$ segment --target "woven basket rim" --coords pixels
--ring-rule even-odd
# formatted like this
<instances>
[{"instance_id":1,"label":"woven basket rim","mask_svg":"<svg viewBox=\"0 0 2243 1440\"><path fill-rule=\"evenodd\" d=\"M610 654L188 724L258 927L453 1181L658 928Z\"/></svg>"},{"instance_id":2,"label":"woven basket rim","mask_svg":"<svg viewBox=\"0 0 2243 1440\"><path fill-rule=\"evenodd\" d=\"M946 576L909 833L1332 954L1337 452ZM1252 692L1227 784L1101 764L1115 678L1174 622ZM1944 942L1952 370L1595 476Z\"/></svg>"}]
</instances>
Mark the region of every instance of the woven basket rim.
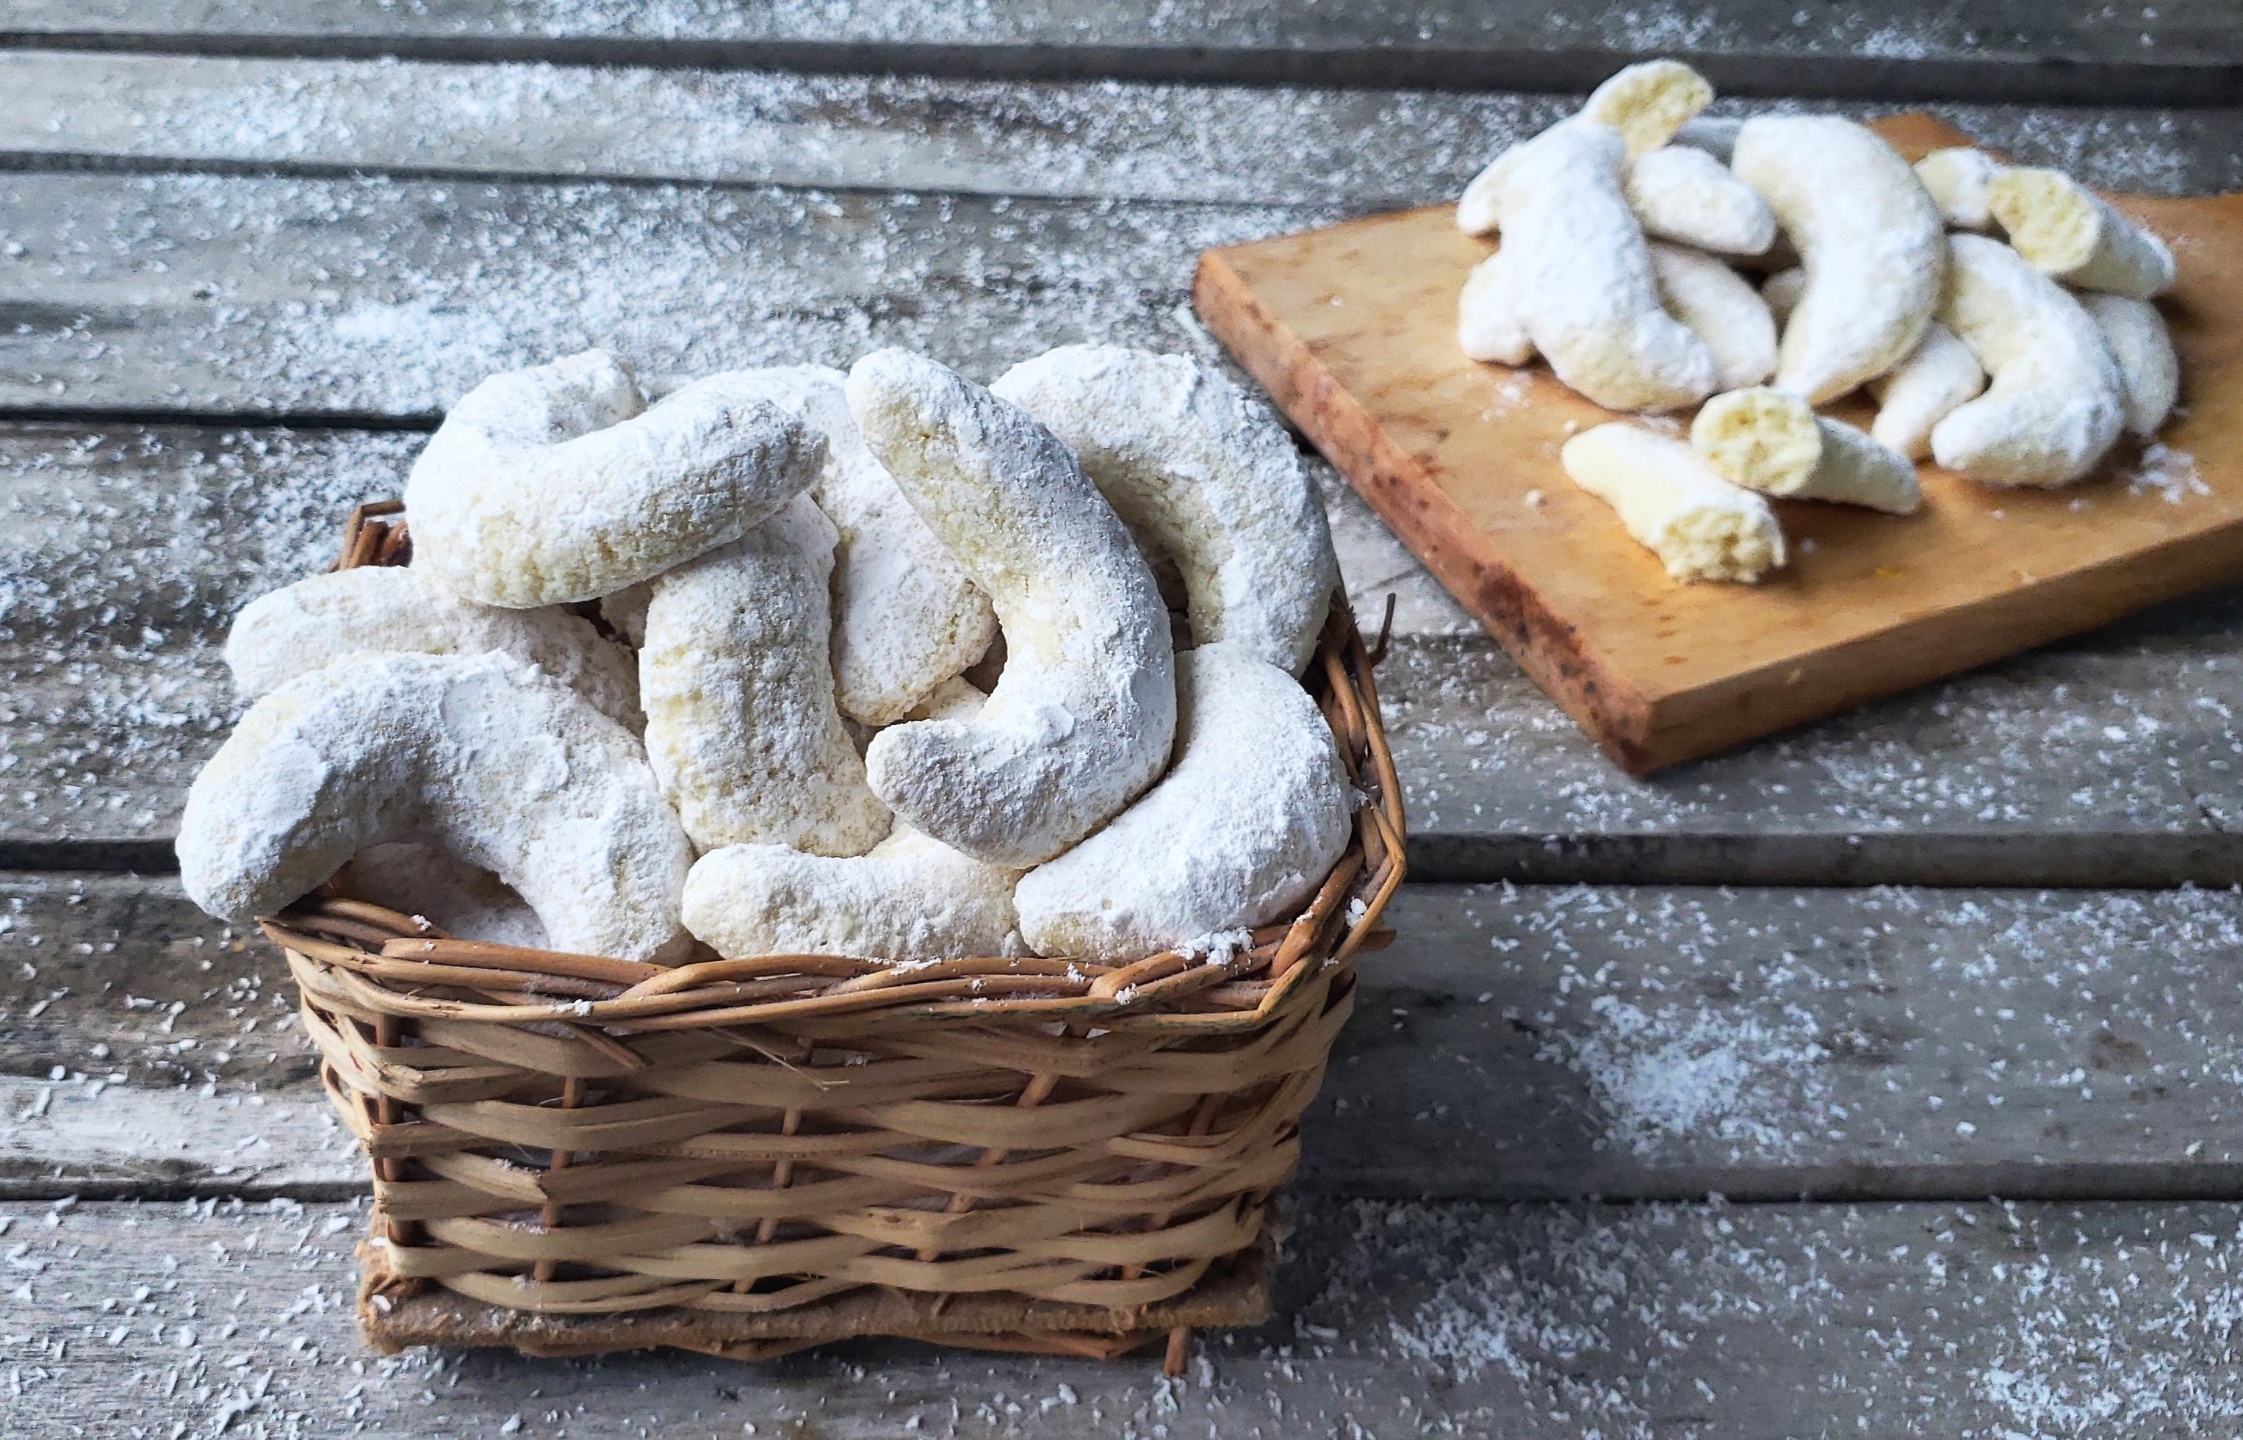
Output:
<instances>
[{"instance_id":1,"label":"woven basket rim","mask_svg":"<svg viewBox=\"0 0 2243 1440\"><path fill-rule=\"evenodd\" d=\"M407 914L335 893L316 894L258 923L291 957L331 974L369 1008L401 1018L461 1020L510 1025L557 1021L588 1037L849 1017L936 1023L1003 1019L1217 1036L1267 1025L1307 976L1391 938L1378 922L1406 871L1404 810L1372 673L1384 653L1392 600L1376 647L1366 645L1344 596L1336 594L1305 683L1332 729L1348 778L1362 795L1348 846L1298 918L1250 931L1250 944L1226 953L1164 951L1122 964L1036 956L887 961L810 953L668 965L456 939ZM398 501L384 500L355 507L346 523L338 569L410 563L411 544Z\"/></svg>"}]
</instances>

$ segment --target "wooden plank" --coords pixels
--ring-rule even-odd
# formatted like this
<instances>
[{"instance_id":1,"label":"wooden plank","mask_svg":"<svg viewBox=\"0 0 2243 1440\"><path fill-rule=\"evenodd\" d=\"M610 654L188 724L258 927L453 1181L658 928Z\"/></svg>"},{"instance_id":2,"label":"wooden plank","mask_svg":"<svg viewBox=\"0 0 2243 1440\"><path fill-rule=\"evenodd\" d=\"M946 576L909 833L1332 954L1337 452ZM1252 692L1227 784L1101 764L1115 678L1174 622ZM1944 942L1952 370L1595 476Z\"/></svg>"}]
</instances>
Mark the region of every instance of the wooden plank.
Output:
<instances>
[{"instance_id":1,"label":"wooden plank","mask_svg":"<svg viewBox=\"0 0 2243 1440\"><path fill-rule=\"evenodd\" d=\"M30 426L0 433L0 740L0 864L81 863L171 869L170 838L191 774L218 745L240 710L218 650L234 613L257 593L324 568L333 558L341 517L360 500L396 493L419 435L175 429L159 432Z\"/></svg>"},{"instance_id":2,"label":"wooden plank","mask_svg":"<svg viewBox=\"0 0 2243 1440\"><path fill-rule=\"evenodd\" d=\"M109 1082L97 1075L51 1081L0 1076L0 1112L10 1122L0 1130L0 1195L15 1197L184 1197L216 1195L326 1200L349 1199L369 1191L365 1162L353 1138L341 1128L323 1096L307 1089L271 1095L247 1091L208 1093L192 1086L157 1091ZM291 1059L305 1064L297 1039L288 1039Z\"/></svg>"},{"instance_id":3,"label":"wooden plank","mask_svg":"<svg viewBox=\"0 0 2243 1440\"><path fill-rule=\"evenodd\" d=\"M1412 877L1422 879L1801 885L1901 884L2071 886L2231 885L2243 876L2243 830L2231 791L2243 739L2233 723L2243 686L2233 649L2243 618L2233 590L2160 611L1642 781L1625 776L1493 645L1479 638L1398 646L1379 681L1410 808Z\"/></svg>"},{"instance_id":4,"label":"wooden plank","mask_svg":"<svg viewBox=\"0 0 2243 1440\"><path fill-rule=\"evenodd\" d=\"M1202 1338L1186 1379L1161 1381L1152 1356L1116 1362L980 1355L861 1341L758 1366L662 1352L565 1362L482 1352L372 1358L359 1347L350 1316L360 1209L343 1205L74 1206L0 1208L13 1306L3 1327L13 1405L55 1434L341 1434L416 1440L482 1436L794 1435L827 1437L1112 1435L1635 1437L1699 1434L1754 1440L1808 1436L2181 1436L2231 1433L2243 1411L2243 1374L2231 1325L2243 1208L2232 1205L1939 1205L1584 1208L1315 1202L1300 1206L1274 1322L1258 1330Z\"/></svg>"},{"instance_id":5,"label":"wooden plank","mask_svg":"<svg viewBox=\"0 0 2243 1440\"><path fill-rule=\"evenodd\" d=\"M0 409L64 410L430 419L485 375L601 343L626 357L657 392L698 374L750 364L849 361L880 344L905 344L984 376L1060 342L1101 339L1176 351L1202 343L1180 300L1193 255L1210 245L1320 222L1331 210L1250 206L1136 205L895 194L215 177L9 174L0 184Z\"/></svg>"},{"instance_id":6,"label":"wooden plank","mask_svg":"<svg viewBox=\"0 0 2243 1440\"><path fill-rule=\"evenodd\" d=\"M1924 509L1907 518L1811 502L1778 503L1791 558L1755 586L1674 582L1602 502L1569 481L1557 455L1568 436L1619 417L1568 389L1545 368L1479 365L1460 354L1454 339L1457 290L1493 246L1458 233L1447 204L1209 252L1200 264L1194 303L1213 331L1436 574L1619 765L1643 775L2111 621L2140 607L2243 577L2243 452L2226 417L2243 394L2243 316L2225 276L2243 263L2243 195L2174 201L2120 201L2184 257L2166 304L2188 387L2186 411L2159 434L2194 479L2181 494L2151 481L2134 444L2115 450L2092 481L2059 490L1992 489L1923 463ZM1911 158L1967 138L1926 116L1879 120L1878 128Z\"/></svg>"},{"instance_id":7,"label":"wooden plank","mask_svg":"<svg viewBox=\"0 0 2243 1440\"><path fill-rule=\"evenodd\" d=\"M1343 1196L1734 1198L2204 1197L2243 1194L2242 1114L2230 1074L2243 1034L2231 973L2243 932L2243 897L2232 891L2078 892L1409 886L1391 911L1400 939L1362 966L1362 992L1305 1135L1303 1188ZM0 1195L352 1194L364 1172L324 1116L283 961L263 940L234 934L192 909L170 879L0 876L0 1075L0 1132Z\"/></svg>"},{"instance_id":8,"label":"wooden plank","mask_svg":"<svg viewBox=\"0 0 2243 1440\"><path fill-rule=\"evenodd\" d=\"M27 414L338 417L426 423L485 374L598 343L624 354L658 390L718 368L776 360L846 362L880 343L909 344L983 377L1054 344L1091 339L1218 354L1186 309L1191 265L1204 248L1322 225L1361 208L1341 191L1317 205L1231 205L658 186L178 176L18 174L0 176L0 407ZM2170 186L2243 165L2243 148L2201 132L2206 149L2181 156L2150 118L2077 117L2061 125L2019 115L2020 155L2097 154L2093 175L2136 168ZM1477 143L1459 151L1458 169L1485 154ZM1446 174L1426 199L1454 189ZM1283 131L1282 115L1255 133Z\"/></svg>"},{"instance_id":9,"label":"wooden plank","mask_svg":"<svg viewBox=\"0 0 2243 1440\"><path fill-rule=\"evenodd\" d=\"M1618 773L1467 619L1334 475L1319 466L1353 603L1371 626L1394 593L1401 636L1379 677L1412 817L1412 871L1421 878L1805 884L2227 884L2243 876L2243 822L2231 795L2243 698L2243 604L2234 593L2180 607L1644 783ZM29 425L0 431L0 866L171 869L170 839L187 783L239 711L217 650L231 617L250 597L328 564L339 516L358 500L393 493L421 440L401 433Z\"/></svg>"},{"instance_id":10,"label":"wooden plank","mask_svg":"<svg viewBox=\"0 0 2243 1440\"><path fill-rule=\"evenodd\" d=\"M2237 1119L2225 996L2243 927L2243 897L2232 891L2103 892L1477 887L1409 886L1390 915L1402 938L1364 969L1365 991L1314 1114L1302 1184L1349 1194L1660 1198L1721 1193L1738 1200L1831 1197L2221 1197L2243 1193L2243 1150L2227 1146Z\"/></svg>"},{"instance_id":11,"label":"wooden plank","mask_svg":"<svg viewBox=\"0 0 2243 1440\"><path fill-rule=\"evenodd\" d=\"M18 51L0 53L0 78L12 99L0 117L0 162L12 167L124 165L341 174L569 177L1241 203L1392 205L1461 187L1489 154L1565 114L1577 101L1552 97L997 81L461 63L273 60ZM2159 112L2188 138L2202 125L2243 131L2224 111ZM2226 154L2218 143L2185 143L2189 153Z\"/></svg>"},{"instance_id":12,"label":"wooden plank","mask_svg":"<svg viewBox=\"0 0 2243 1440\"><path fill-rule=\"evenodd\" d=\"M273 60L33 51L0 54L0 81L12 101L0 114L0 163L13 167L124 166L291 173L569 177L1267 204L1338 203L1366 213L1453 196L1491 156L1574 107L1568 96L1033 82L466 63ZM1990 142L2128 187L2195 193L2243 187L2243 114L2233 110L2072 111L1955 104L1942 116Z\"/></svg>"},{"instance_id":13,"label":"wooden plank","mask_svg":"<svg viewBox=\"0 0 2243 1440\"><path fill-rule=\"evenodd\" d=\"M5 44L261 55L365 56L885 71L1019 78L1121 78L1463 88L1586 89L1623 61L1663 53L1685 53L1725 89L1740 93L2065 102L2231 103L2243 41L2233 10L2216 0L2165 0L2160 6L2036 5L2009 0L1798 9L1786 0L1724 5L1718 13L1656 13L1585 0L1533 7L1475 5L1454 0L1347 7L1295 0L1240 9L1209 1L1115 6L1055 0L894 7L868 3L649 7L613 0L554 7L529 0L433 0L412 6L337 9L309 0L156 5L146 0L16 0L0 33Z\"/></svg>"}]
</instances>

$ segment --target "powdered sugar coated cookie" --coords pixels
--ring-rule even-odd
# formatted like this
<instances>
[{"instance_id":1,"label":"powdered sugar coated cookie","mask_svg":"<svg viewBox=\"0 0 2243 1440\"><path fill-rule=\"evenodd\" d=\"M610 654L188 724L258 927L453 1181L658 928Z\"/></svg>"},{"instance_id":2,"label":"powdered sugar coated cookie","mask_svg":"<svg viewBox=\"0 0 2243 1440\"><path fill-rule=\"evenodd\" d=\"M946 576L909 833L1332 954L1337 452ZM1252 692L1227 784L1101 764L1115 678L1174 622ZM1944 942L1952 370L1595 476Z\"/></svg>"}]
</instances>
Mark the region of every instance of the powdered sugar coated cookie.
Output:
<instances>
[{"instance_id":1,"label":"powdered sugar coated cookie","mask_svg":"<svg viewBox=\"0 0 2243 1440\"><path fill-rule=\"evenodd\" d=\"M1309 898L1345 849L1350 831L1350 792L1329 725L1293 677L1233 643L1201 646L1178 658L1179 718L1175 764L1156 786L1090 839L1022 878L1014 894L1023 934L1039 953L1108 960L1138 958L1210 933L1263 924L1287 917Z\"/></svg>"},{"instance_id":2,"label":"powdered sugar coated cookie","mask_svg":"<svg viewBox=\"0 0 2243 1440\"><path fill-rule=\"evenodd\" d=\"M312 577L264 595L246 606L234 621L225 648L225 658L244 697L254 699L303 674L370 653L480 654L496 651L527 661L581 694L604 714L636 731L644 725L638 708L636 666L628 651L601 636L589 621L560 608L502 609L460 599L412 567L362 566Z\"/></svg>"},{"instance_id":3,"label":"powdered sugar coated cookie","mask_svg":"<svg viewBox=\"0 0 2243 1440\"><path fill-rule=\"evenodd\" d=\"M1774 370L1779 339L1773 314L1757 290L1724 263L1710 256L1677 246L1655 243L1650 246L1658 291L1663 307L1702 341L1715 359L1720 387L1727 389L1758 384Z\"/></svg>"},{"instance_id":4,"label":"powdered sugar coated cookie","mask_svg":"<svg viewBox=\"0 0 2243 1440\"><path fill-rule=\"evenodd\" d=\"M1889 370L1917 347L1939 304L1947 258L1941 213L1909 164L1873 131L1840 116L1756 116L1740 128L1732 163L1735 173L1763 196L1802 258L1805 286L1784 327L1774 385L1820 405Z\"/></svg>"},{"instance_id":5,"label":"powdered sugar coated cookie","mask_svg":"<svg viewBox=\"0 0 2243 1440\"><path fill-rule=\"evenodd\" d=\"M492 606L530 607L595 599L623 589L734 538L772 513L815 478L823 450L822 438L720 375L689 385L642 413L637 386L622 365L604 352L590 351L543 366L491 377L456 403L413 467L404 495L419 565L454 592Z\"/></svg>"},{"instance_id":6,"label":"powdered sugar coated cookie","mask_svg":"<svg viewBox=\"0 0 2243 1440\"><path fill-rule=\"evenodd\" d=\"M356 855L334 878L347 894L426 921L453 937L537 949L550 948L550 939L533 909L493 874L455 858L438 846L418 840L372 846Z\"/></svg>"},{"instance_id":7,"label":"powdered sugar coated cookie","mask_svg":"<svg viewBox=\"0 0 2243 1440\"><path fill-rule=\"evenodd\" d=\"M695 865L687 881L683 911L689 931L728 959L771 954L828 954L889 961L1023 954L1011 895L1020 872L983 864L906 826L861 857L827 858L772 845L729 846L706 855Z\"/></svg>"},{"instance_id":8,"label":"powdered sugar coated cookie","mask_svg":"<svg viewBox=\"0 0 2243 1440\"><path fill-rule=\"evenodd\" d=\"M1186 588L1192 637L1200 644L1235 640L1266 661L1299 675L1313 653L1340 577L1326 518L1294 443L1272 416L1233 385L1188 358L1109 346L1064 346L1016 366L991 387L992 393L1030 413L1069 446L1120 517L1176 560Z\"/></svg>"},{"instance_id":9,"label":"powdered sugar coated cookie","mask_svg":"<svg viewBox=\"0 0 2243 1440\"><path fill-rule=\"evenodd\" d=\"M1716 360L1697 336L1662 309L1648 244L1621 190L1626 151L1617 132L1600 125L1569 121L1511 151L1498 191L1503 253L1513 257L1505 285L1525 330L1561 381L1599 405L1618 410L1664 410L1695 403L1714 391L1718 381Z\"/></svg>"},{"instance_id":10,"label":"powdered sugar coated cookie","mask_svg":"<svg viewBox=\"0 0 2243 1440\"><path fill-rule=\"evenodd\" d=\"M991 604L944 545L932 533L866 445L847 407L843 372L822 366L791 366L744 372L735 378L824 436L828 451L810 492L839 535L834 555L832 657L839 708L845 716L870 726L894 723L937 684L980 660L998 631Z\"/></svg>"},{"instance_id":11,"label":"powdered sugar coated cookie","mask_svg":"<svg viewBox=\"0 0 2243 1440\"><path fill-rule=\"evenodd\" d=\"M2116 440L2125 422L2123 380L2099 327L2075 298L2005 244L1979 235L1952 235L1952 274L1940 316L1991 378L1985 393L1948 413L1931 431L1931 448L1937 463L1984 484L2053 487L2087 476Z\"/></svg>"},{"instance_id":12,"label":"powdered sugar coated cookie","mask_svg":"<svg viewBox=\"0 0 2243 1440\"><path fill-rule=\"evenodd\" d=\"M321 883L359 852L384 842L428 837L458 858L495 874L530 903L557 949L641 960L671 953L679 940L679 902L693 852L633 736L560 682L509 655L390 655L297 678L260 699L192 784L177 842L183 886L208 913L242 924L280 910Z\"/></svg>"},{"instance_id":13,"label":"powdered sugar coated cookie","mask_svg":"<svg viewBox=\"0 0 2243 1440\"><path fill-rule=\"evenodd\" d=\"M1630 205L1648 236L1725 254L1760 255L1773 244L1777 231L1776 219L1763 199L1728 170L1725 164L1695 147L1670 145L1641 154L1630 162L1624 174L1624 189Z\"/></svg>"},{"instance_id":14,"label":"powdered sugar coated cookie","mask_svg":"<svg viewBox=\"0 0 2243 1440\"><path fill-rule=\"evenodd\" d=\"M865 757L873 789L916 828L990 865L1023 866L1047 860L1111 817L1157 777L1167 757L1175 716L1174 662L1166 613L1151 571L1122 523L1063 444L1032 417L931 361L891 348L857 361L847 383L847 399L869 445L928 524L993 601L1008 649L1005 669L985 709L973 720L932 720L893 727L874 737Z\"/></svg>"},{"instance_id":15,"label":"powdered sugar coated cookie","mask_svg":"<svg viewBox=\"0 0 2243 1440\"><path fill-rule=\"evenodd\" d=\"M639 666L649 757L689 836L702 851L742 843L774 843L830 855L859 855L879 841L890 828L887 810L866 786L864 765L840 721L829 660L829 584L836 531L807 496L796 496L784 509L734 542L656 578L648 606Z\"/></svg>"}]
</instances>

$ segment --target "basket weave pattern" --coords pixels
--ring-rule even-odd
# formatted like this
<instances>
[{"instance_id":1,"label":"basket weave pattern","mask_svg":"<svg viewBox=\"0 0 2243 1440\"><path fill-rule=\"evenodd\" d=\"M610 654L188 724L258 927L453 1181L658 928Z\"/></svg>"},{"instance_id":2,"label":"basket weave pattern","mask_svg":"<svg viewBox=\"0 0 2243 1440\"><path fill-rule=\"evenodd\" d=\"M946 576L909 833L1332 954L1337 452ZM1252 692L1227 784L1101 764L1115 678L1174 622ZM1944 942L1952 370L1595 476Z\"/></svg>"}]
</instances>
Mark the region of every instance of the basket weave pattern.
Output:
<instances>
[{"instance_id":1,"label":"basket weave pattern","mask_svg":"<svg viewBox=\"0 0 2243 1440\"><path fill-rule=\"evenodd\" d=\"M1339 605L1306 682L1336 734L1351 779L1366 795L1349 848L1298 919L1259 930L1236 954L1157 954L1122 966L1030 957L887 963L805 954L663 966L454 940L405 915L326 892L264 923L292 966L328 1095L373 1159L376 1204L363 1314L380 1344L380 1317L422 1293L542 1316L763 1317L719 1344L705 1325L677 1343L739 1355L767 1354L843 1333L903 1333L996 1346L1098 1353L1145 1338L1145 1325L1264 1252L1268 1203L1298 1163L1298 1124L1352 1003L1353 965L1403 874L1403 814L1372 680L1373 657ZM342 564L404 563L411 542L378 505L354 513ZM885 1316L866 1291L895 1298Z\"/></svg>"}]
</instances>

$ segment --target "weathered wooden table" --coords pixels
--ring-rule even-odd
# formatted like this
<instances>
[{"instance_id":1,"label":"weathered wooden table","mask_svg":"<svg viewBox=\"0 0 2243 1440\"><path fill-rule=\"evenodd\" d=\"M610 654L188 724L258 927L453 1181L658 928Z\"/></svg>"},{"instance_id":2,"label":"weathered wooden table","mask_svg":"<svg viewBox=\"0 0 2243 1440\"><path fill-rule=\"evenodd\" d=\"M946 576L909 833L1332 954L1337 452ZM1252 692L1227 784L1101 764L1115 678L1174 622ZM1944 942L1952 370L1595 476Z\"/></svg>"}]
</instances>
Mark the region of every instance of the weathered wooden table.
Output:
<instances>
[{"instance_id":1,"label":"weathered wooden table","mask_svg":"<svg viewBox=\"0 0 2243 1440\"><path fill-rule=\"evenodd\" d=\"M667 1355L573 1362L360 1352L348 1316L364 1186L317 1094L282 967L261 941L208 922L179 895L168 840L187 779L236 714L217 648L241 602L325 563L345 507L390 492L442 407L483 374L595 343L621 350L658 386L729 365L850 359L876 343L912 344L981 376L1054 343L1095 338L1212 355L1184 300L1201 247L1440 197L1626 57L1686 54L1734 96L1866 112L1920 103L1993 143L2117 187L2173 193L2243 187L2243 21L2226 1L1723 6L1213 3L721 4L498 0L11 0L0 28L0 728L0 1254L0 1431L12 1436L391 1435L1868 1436L2217 1436L2243 1428L2243 999L2243 594L2216 595L1645 783L1615 773L1336 485L1330 496L1358 609L1399 596L1400 638L1383 680L1412 812L1414 873L1311 1125L1276 1321L1204 1344L1193 1372L862 1344L753 1367Z\"/></svg>"}]
</instances>

